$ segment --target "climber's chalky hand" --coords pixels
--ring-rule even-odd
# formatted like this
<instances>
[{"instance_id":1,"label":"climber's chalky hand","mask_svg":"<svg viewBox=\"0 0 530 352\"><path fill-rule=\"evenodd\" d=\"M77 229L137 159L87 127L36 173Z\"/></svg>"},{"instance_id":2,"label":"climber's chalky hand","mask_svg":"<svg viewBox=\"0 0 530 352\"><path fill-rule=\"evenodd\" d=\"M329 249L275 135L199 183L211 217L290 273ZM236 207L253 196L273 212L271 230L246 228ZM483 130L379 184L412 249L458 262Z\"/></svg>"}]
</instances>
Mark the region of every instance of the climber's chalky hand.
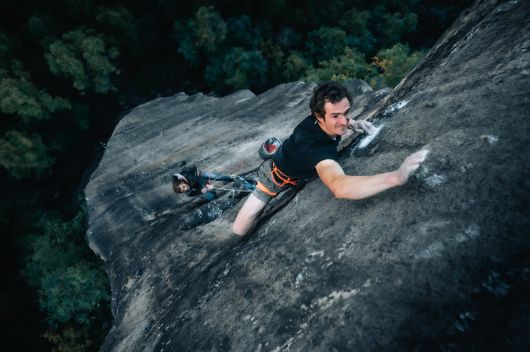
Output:
<instances>
[{"instance_id":1,"label":"climber's chalky hand","mask_svg":"<svg viewBox=\"0 0 530 352\"><path fill-rule=\"evenodd\" d=\"M376 129L372 123L368 121L364 120L352 120L350 123L350 127L354 130L360 132L365 132L369 134L372 134Z\"/></svg>"},{"instance_id":2,"label":"climber's chalky hand","mask_svg":"<svg viewBox=\"0 0 530 352\"><path fill-rule=\"evenodd\" d=\"M430 150L423 149L408 156L401 165L398 170L398 174L399 182L401 185L405 184L410 176L417 170L420 164L426 160L426 157Z\"/></svg>"}]
</instances>

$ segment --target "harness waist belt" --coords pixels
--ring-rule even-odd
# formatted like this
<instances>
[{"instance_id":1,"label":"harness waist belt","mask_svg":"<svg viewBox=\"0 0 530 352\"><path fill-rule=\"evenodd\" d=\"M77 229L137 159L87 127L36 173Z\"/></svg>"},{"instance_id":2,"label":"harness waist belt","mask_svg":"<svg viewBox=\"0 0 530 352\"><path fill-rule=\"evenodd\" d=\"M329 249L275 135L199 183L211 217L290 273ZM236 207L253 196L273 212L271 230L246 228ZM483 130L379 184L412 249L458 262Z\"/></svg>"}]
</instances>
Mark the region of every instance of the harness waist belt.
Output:
<instances>
[{"instance_id":1,"label":"harness waist belt","mask_svg":"<svg viewBox=\"0 0 530 352\"><path fill-rule=\"evenodd\" d=\"M299 181L299 179L293 178L287 175L279 169L273 161L272 162L272 166L273 166L271 170L272 177L272 181L279 187L283 187L288 184L295 186L296 186Z\"/></svg>"}]
</instances>

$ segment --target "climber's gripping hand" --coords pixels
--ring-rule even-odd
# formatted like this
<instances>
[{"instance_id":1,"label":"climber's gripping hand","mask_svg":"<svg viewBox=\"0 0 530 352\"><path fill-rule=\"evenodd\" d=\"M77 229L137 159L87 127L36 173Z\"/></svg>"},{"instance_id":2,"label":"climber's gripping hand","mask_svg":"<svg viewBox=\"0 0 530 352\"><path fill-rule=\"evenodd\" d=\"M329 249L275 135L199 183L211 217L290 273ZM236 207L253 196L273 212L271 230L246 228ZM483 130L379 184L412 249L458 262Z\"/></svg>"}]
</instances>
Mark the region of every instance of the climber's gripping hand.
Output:
<instances>
[{"instance_id":1,"label":"climber's gripping hand","mask_svg":"<svg viewBox=\"0 0 530 352\"><path fill-rule=\"evenodd\" d=\"M408 179L418 168L421 163L425 161L429 150L423 149L408 156L401 165L397 171L398 175L399 184L402 185L406 183Z\"/></svg>"},{"instance_id":2,"label":"climber's gripping hand","mask_svg":"<svg viewBox=\"0 0 530 352\"><path fill-rule=\"evenodd\" d=\"M376 129L372 123L368 121L364 120L350 120L349 125L348 127L353 130L357 132L364 132L370 134L374 133Z\"/></svg>"}]
</instances>

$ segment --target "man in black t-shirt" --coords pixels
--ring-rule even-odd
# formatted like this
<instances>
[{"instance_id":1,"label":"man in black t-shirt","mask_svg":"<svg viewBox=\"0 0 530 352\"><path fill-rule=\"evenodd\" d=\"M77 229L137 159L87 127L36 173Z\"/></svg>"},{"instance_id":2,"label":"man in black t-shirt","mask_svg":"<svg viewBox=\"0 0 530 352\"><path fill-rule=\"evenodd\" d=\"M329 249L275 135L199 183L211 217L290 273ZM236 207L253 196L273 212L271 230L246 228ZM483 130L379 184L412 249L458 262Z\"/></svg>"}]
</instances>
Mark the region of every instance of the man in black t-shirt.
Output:
<instances>
[{"instance_id":1,"label":"man in black t-shirt","mask_svg":"<svg viewBox=\"0 0 530 352\"><path fill-rule=\"evenodd\" d=\"M348 116L350 111L351 99L345 87L333 82L325 82L318 85L314 90L310 102L311 115L307 117L296 127L291 135L282 145L272 159L264 162L258 171L259 180L254 191L241 208L232 227L234 235L243 236L249 232L257 217L269 201L283 191L316 174L337 198L356 199L363 199L397 186L403 185L425 159L428 151L422 150L407 157L398 170L370 176L347 176L337 161L337 149L341 136L345 134L349 128L371 133L375 130L371 122L351 120Z\"/></svg>"}]
</instances>

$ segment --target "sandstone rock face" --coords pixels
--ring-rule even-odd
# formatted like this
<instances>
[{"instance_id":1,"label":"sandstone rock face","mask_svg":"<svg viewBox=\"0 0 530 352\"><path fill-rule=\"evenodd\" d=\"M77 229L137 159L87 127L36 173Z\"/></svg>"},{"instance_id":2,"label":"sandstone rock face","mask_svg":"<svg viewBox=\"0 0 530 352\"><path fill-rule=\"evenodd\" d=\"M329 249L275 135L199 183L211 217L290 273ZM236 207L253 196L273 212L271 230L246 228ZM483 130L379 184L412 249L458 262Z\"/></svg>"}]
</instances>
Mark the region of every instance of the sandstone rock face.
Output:
<instances>
[{"instance_id":1,"label":"sandstone rock face","mask_svg":"<svg viewBox=\"0 0 530 352\"><path fill-rule=\"evenodd\" d=\"M246 242L232 244L230 227L245 195L220 190L218 199L212 203L172 194L170 175L186 162L211 170L230 174L249 173L259 165L258 146L268 137L285 138L308 113L308 99L314 84L299 82L284 84L257 96L246 90L224 97L179 94L140 105L121 120L109 142L104 156L85 190L89 212L89 246L105 261L112 286L114 324L101 350L106 351L320 351L459 350L478 327L493 317L482 314L484 306L502 305L515 294L528 292L530 153L530 29L528 1L479 1L456 21L424 59L393 92L372 92L362 81L350 82L358 115L371 118L382 129L370 142L358 137L343 150L340 162L347 174L366 175L394 170L408 154L425 147L431 151L427 160L408 184L363 201L337 200L317 178L295 194L287 205L266 214ZM506 324L510 340L503 345L518 351L528 348L528 303L518 301ZM488 336L479 336L487 344Z\"/></svg>"}]
</instances>

